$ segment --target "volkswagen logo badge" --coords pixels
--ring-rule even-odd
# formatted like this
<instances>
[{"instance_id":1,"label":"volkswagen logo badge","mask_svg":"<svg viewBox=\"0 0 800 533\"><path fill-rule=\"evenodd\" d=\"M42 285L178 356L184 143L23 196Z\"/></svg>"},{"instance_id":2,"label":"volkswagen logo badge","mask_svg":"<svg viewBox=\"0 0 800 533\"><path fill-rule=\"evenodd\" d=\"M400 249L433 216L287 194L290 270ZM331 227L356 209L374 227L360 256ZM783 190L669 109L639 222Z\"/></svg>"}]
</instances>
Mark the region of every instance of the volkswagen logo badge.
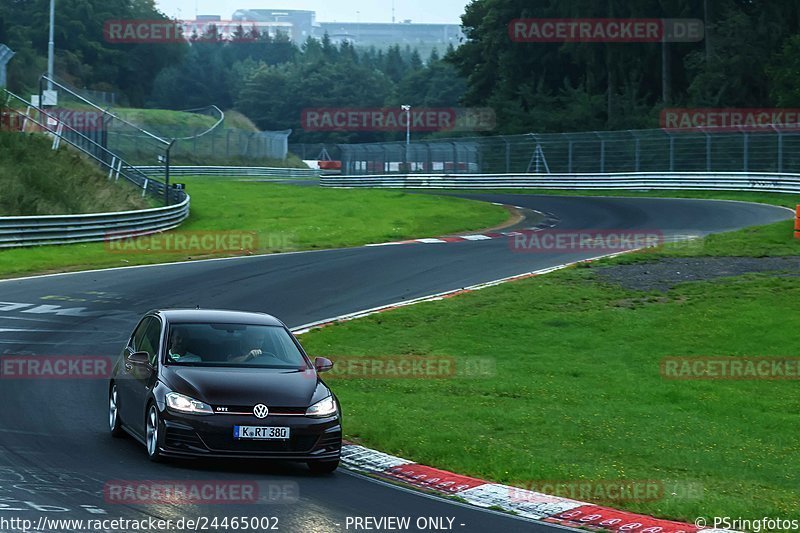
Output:
<instances>
[{"instance_id":1,"label":"volkswagen logo badge","mask_svg":"<svg viewBox=\"0 0 800 533\"><path fill-rule=\"evenodd\" d=\"M263 404L259 404L254 407L254 414L257 418L262 419L266 418L269 414L269 410L267 406Z\"/></svg>"}]
</instances>

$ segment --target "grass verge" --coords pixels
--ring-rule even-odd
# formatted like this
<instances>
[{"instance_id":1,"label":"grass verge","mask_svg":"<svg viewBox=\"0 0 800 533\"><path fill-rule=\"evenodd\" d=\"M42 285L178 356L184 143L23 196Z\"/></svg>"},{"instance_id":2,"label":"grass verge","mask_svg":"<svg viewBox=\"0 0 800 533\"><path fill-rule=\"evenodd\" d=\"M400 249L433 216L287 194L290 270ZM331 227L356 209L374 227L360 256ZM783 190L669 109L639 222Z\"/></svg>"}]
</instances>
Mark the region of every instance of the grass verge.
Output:
<instances>
[{"instance_id":1,"label":"grass verge","mask_svg":"<svg viewBox=\"0 0 800 533\"><path fill-rule=\"evenodd\" d=\"M108 244L98 243L14 249L0 252L0 276L11 277L34 273L68 271L181 261L202 258L354 246L479 229L503 223L509 216L503 208L485 203L392 191L327 189L201 178L182 178L192 199L191 218L176 231L184 235L188 232L254 232L258 237L255 249L242 250L230 249L185 248L169 252L148 250L111 253Z\"/></svg>"},{"instance_id":2,"label":"grass verge","mask_svg":"<svg viewBox=\"0 0 800 533\"><path fill-rule=\"evenodd\" d=\"M495 372L491 376L435 379L365 379L333 374L329 380L344 405L346 434L352 440L426 464L511 485L538 486L547 481L652 480L671 487L694 487L645 501L612 500L599 503L666 518L692 521L698 516L794 516L800 493L800 472L790 466L800 462L800 443L795 437L800 408L796 381L673 381L662 378L659 363L668 356L799 356L800 332L790 320L800 312L800 283L797 277L757 274L682 284L665 293L631 290L597 279L595 269L626 262L620 258L470 293L452 299L405 308L307 333L301 340L310 353L335 359L369 357L453 357L458 363L479 357L491 362ZM711 237L709 248L719 255L743 255L742 250L760 250L760 231L747 230ZM800 243L793 242L784 230L773 246L800 256ZM637 260L686 255L686 249L664 248L657 255L640 254Z\"/></svg>"},{"instance_id":3,"label":"grass verge","mask_svg":"<svg viewBox=\"0 0 800 533\"><path fill-rule=\"evenodd\" d=\"M124 182L110 182L105 174L75 151L65 147L52 151L52 140L42 135L0 132L0 216L27 216L76 214L144 209L148 206L133 187Z\"/></svg>"}]
</instances>

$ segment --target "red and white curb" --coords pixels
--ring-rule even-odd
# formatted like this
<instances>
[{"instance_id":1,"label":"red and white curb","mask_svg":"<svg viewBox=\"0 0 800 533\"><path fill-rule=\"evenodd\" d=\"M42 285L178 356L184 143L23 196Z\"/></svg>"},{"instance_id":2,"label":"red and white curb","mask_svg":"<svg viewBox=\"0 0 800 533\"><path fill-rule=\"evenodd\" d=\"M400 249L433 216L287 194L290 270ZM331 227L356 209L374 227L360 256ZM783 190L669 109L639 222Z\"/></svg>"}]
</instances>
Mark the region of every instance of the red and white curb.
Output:
<instances>
[{"instance_id":1,"label":"red and white curb","mask_svg":"<svg viewBox=\"0 0 800 533\"><path fill-rule=\"evenodd\" d=\"M353 444L345 444L342 449L342 463L351 470L375 476L405 485L443 495L456 497L478 507L500 509L527 518L574 527L621 532L654 533L694 533L702 530L696 525L665 520L560 497L552 496L528 490L481 480L422 465L394 456ZM703 529L705 533L730 533L725 530Z\"/></svg>"},{"instance_id":2,"label":"red and white curb","mask_svg":"<svg viewBox=\"0 0 800 533\"><path fill-rule=\"evenodd\" d=\"M499 233L492 233L447 237L414 239L410 240L389 242L385 243L371 244L366 245L366 247L373 247L392 246L410 244L440 244L457 242L476 241L483 241L515 236L522 234L518 232L503 232Z\"/></svg>"},{"instance_id":3,"label":"red and white curb","mask_svg":"<svg viewBox=\"0 0 800 533\"><path fill-rule=\"evenodd\" d=\"M654 533L695 533L702 530L694 525L655 518L570 499L553 496L473 478L418 464L412 461L361 446L345 443L342 449L342 463L351 470L373 475L419 489L427 490L443 495L455 496L477 507L500 509L527 518L578 528L621 532ZM628 250L509 277L456 290L449 291L345 315L301 326L292 330L297 335L334 324L360 318L419 303L439 300L526 278L542 275L567 268L574 265L630 253L637 250ZM735 533L728 530L716 529L702 529L703 533Z\"/></svg>"},{"instance_id":4,"label":"red and white curb","mask_svg":"<svg viewBox=\"0 0 800 533\"><path fill-rule=\"evenodd\" d=\"M391 246L411 244L440 244L460 242L478 241L482 241L513 237L519 235L524 235L519 231L510 231L506 232L494 232L478 234L472 234L440 237L436 238L424 238L365 245L368 247L376 247ZM518 206L506 206L508 205L492 202L493 205L508 207L512 207L521 211L526 211L533 212L543 217L543 221L538 226L521 230L525 232L536 232L555 227L560 220L554 215Z\"/></svg>"}]
</instances>

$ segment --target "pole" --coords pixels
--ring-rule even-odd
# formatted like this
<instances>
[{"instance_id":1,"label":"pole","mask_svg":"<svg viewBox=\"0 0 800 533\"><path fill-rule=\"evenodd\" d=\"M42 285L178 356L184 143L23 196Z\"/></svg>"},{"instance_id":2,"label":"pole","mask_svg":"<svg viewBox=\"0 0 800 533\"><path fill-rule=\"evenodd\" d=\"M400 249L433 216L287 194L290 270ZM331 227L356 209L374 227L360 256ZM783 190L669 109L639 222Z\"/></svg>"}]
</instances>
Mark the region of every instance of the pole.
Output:
<instances>
[{"instance_id":1,"label":"pole","mask_svg":"<svg viewBox=\"0 0 800 533\"><path fill-rule=\"evenodd\" d=\"M406 130L406 148L405 153L406 172L410 172L409 158L410 150L410 138L411 116L411 105L402 105L401 108L406 114L407 121Z\"/></svg>"},{"instance_id":2,"label":"pole","mask_svg":"<svg viewBox=\"0 0 800 533\"><path fill-rule=\"evenodd\" d=\"M164 200L165 206L169 206L171 202L170 201L170 178L171 150L175 142L174 139L166 149L165 158L165 196Z\"/></svg>"},{"instance_id":3,"label":"pole","mask_svg":"<svg viewBox=\"0 0 800 533\"><path fill-rule=\"evenodd\" d=\"M55 0L50 0L50 22L49 31L48 54L48 76L49 80L52 80L54 76L54 33L55 11ZM48 90L53 90L53 85L52 81L48 81Z\"/></svg>"},{"instance_id":4,"label":"pole","mask_svg":"<svg viewBox=\"0 0 800 533\"><path fill-rule=\"evenodd\" d=\"M407 124L406 139L406 143L410 148L410 125L411 119L410 106L407 112Z\"/></svg>"}]
</instances>

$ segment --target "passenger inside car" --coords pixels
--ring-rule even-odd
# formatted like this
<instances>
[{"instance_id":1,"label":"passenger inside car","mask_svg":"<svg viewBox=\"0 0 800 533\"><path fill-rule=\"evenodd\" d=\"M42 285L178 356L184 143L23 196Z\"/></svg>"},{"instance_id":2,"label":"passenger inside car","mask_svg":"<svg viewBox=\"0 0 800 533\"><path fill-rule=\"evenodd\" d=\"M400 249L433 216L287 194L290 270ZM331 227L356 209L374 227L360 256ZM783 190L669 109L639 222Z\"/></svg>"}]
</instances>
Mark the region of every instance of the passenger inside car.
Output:
<instances>
[{"instance_id":1,"label":"passenger inside car","mask_svg":"<svg viewBox=\"0 0 800 533\"><path fill-rule=\"evenodd\" d=\"M168 357L170 362L181 363L200 363L204 361L200 356L188 351L187 345L188 341L188 338L183 328L172 328L169 346Z\"/></svg>"}]
</instances>

